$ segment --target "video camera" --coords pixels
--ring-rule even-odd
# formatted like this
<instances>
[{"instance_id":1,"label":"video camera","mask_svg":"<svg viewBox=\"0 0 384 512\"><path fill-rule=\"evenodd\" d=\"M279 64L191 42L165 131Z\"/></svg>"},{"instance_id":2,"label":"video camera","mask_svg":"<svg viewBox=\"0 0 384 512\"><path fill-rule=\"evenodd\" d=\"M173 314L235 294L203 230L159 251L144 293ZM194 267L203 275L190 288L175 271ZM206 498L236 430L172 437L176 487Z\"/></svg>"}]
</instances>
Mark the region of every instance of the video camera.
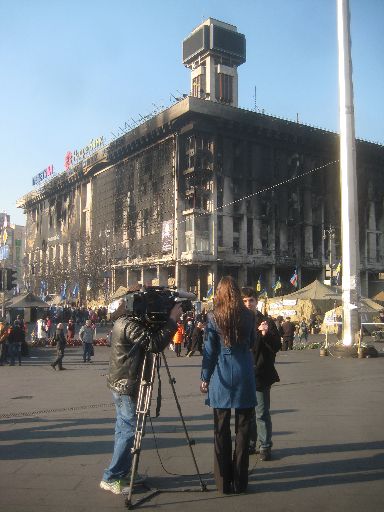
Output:
<instances>
[{"instance_id":1,"label":"video camera","mask_svg":"<svg viewBox=\"0 0 384 512\"><path fill-rule=\"evenodd\" d=\"M143 288L138 291L131 292L120 299L110 304L108 310L111 315L116 317L123 314L127 316L136 318L151 323L164 323L168 320L170 311L176 303L180 303L182 308L183 313L193 310L192 300L196 300L196 296L192 293L159 286L149 286Z\"/></svg>"}]
</instances>

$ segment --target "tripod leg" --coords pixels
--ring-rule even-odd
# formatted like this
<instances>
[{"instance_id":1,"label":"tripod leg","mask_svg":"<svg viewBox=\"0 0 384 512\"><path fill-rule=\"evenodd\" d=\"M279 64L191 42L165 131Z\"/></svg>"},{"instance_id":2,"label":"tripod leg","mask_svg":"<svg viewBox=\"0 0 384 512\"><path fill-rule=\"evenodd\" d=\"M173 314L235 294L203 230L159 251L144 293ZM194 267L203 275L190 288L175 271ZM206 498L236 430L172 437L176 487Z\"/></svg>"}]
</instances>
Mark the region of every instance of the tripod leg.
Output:
<instances>
[{"instance_id":1,"label":"tripod leg","mask_svg":"<svg viewBox=\"0 0 384 512\"><path fill-rule=\"evenodd\" d=\"M202 480L197 463L193 450L192 446L194 443L190 438L188 432L182 412L181 408L176 392L174 384L175 380L171 375L165 354L162 351L162 356L172 390L175 400L179 414L183 427L187 441L191 454L195 468L197 474L200 482L200 486L202 491L207 491L207 486Z\"/></svg>"},{"instance_id":2,"label":"tripod leg","mask_svg":"<svg viewBox=\"0 0 384 512\"><path fill-rule=\"evenodd\" d=\"M141 378L136 409L137 419L134 441L132 450L133 458L131 468L131 476L129 490L125 503L128 508L131 508L132 503L131 501L134 483L139 463L142 440L145 434L145 428L148 412L150 407L155 373L157 358L155 354L146 353L142 368Z\"/></svg>"}]
</instances>

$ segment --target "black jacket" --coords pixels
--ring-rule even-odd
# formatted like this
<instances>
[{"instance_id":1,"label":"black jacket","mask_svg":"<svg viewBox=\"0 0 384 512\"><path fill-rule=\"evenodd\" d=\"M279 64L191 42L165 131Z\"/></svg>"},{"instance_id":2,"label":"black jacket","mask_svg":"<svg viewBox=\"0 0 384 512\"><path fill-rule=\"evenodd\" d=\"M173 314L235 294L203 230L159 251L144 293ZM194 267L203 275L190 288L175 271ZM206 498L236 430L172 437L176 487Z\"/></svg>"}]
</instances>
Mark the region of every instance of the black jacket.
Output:
<instances>
[{"instance_id":1,"label":"black jacket","mask_svg":"<svg viewBox=\"0 0 384 512\"><path fill-rule=\"evenodd\" d=\"M64 329L56 329L54 336L54 338L53 338L56 343L57 351L64 351L66 343L66 337L65 339Z\"/></svg>"},{"instance_id":2,"label":"black jacket","mask_svg":"<svg viewBox=\"0 0 384 512\"><path fill-rule=\"evenodd\" d=\"M275 324L273 321L265 317L260 312L256 312L256 336L255 343L252 349L254 360L256 387L257 390L262 390L271 386L273 383L281 381L275 367L275 359L276 353L281 349L281 340ZM268 324L268 333L263 337L257 328L263 320L266 320Z\"/></svg>"},{"instance_id":3,"label":"black jacket","mask_svg":"<svg viewBox=\"0 0 384 512\"><path fill-rule=\"evenodd\" d=\"M109 388L123 395L136 396L138 391L140 381L142 365L146 351L154 353L162 352L171 341L173 336L177 330L177 325L173 320L169 319L166 324L159 327L145 325L136 319L130 317L122 316L115 321L112 331L111 338L111 351L107 381Z\"/></svg>"}]
</instances>

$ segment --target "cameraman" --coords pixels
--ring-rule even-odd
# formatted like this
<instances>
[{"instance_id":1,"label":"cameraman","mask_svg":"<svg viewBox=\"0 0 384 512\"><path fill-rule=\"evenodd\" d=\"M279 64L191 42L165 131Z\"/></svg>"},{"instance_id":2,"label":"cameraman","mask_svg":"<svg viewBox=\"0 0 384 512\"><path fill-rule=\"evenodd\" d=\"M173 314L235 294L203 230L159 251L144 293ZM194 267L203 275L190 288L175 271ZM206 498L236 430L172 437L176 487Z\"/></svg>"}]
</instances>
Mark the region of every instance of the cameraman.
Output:
<instances>
[{"instance_id":1,"label":"cameraman","mask_svg":"<svg viewBox=\"0 0 384 512\"><path fill-rule=\"evenodd\" d=\"M137 395L139 390L142 366L146 352L159 353L163 351L171 341L177 329L177 322L183 313L180 303L175 304L170 311L168 320L161 323L152 325L144 318L127 316L125 299L122 298L110 307L111 318L116 320L113 327L111 338L111 351L107 383L112 392L116 413L115 436L114 450L109 467L104 471L100 487L115 494L121 494L122 489L130 484L130 472L132 460L131 450L133 445L136 428L136 407ZM139 483L139 477L134 482Z\"/></svg>"}]
</instances>

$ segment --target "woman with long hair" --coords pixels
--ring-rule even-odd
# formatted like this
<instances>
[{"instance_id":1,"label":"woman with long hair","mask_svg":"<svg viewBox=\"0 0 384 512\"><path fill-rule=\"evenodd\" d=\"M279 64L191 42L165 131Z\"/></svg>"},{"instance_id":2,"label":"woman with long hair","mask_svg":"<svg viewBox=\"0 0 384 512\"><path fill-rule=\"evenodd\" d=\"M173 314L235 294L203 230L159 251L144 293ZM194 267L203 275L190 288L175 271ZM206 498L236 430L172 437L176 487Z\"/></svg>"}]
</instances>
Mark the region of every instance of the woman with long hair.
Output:
<instances>
[{"instance_id":1,"label":"woman with long hair","mask_svg":"<svg viewBox=\"0 0 384 512\"><path fill-rule=\"evenodd\" d=\"M224 494L245 492L248 484L249 455L248 450L252 412L256 404L256 396L255 381L252 357L250 350L255 340L255 321L253 313L246 308L242 300L241 292L235 280L230 276L225 276L219 282L214 300L213 312L209 314L205 334L200 390L204 393L208 393L206 404L213 408L214 416L214 475L217 489ZM235 446L232 454L232 441L230 425L231 409L235 409Z\"/></svg>"}]
</instances>

